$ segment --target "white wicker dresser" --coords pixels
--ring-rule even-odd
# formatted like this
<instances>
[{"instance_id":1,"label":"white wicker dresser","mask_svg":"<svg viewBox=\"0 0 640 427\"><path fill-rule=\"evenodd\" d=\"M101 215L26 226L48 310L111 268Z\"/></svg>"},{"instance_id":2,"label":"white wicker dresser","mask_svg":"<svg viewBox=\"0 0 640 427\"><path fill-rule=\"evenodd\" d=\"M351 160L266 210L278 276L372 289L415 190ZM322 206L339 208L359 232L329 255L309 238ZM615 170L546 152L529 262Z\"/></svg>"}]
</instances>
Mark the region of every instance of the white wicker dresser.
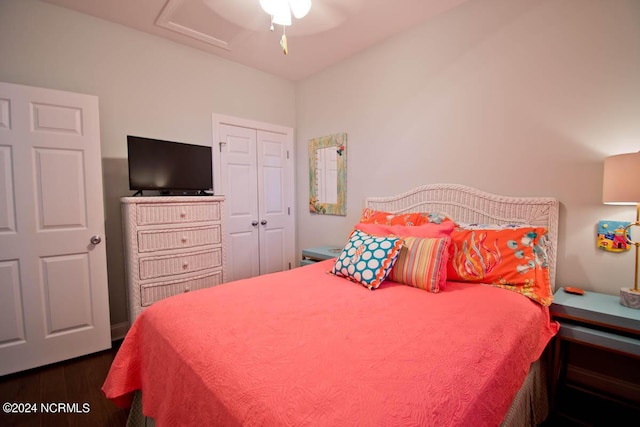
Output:
<instances>
[{"instance_id":1,"label":"white wicker dresser","mask_svg":"<svg viewBox=\"0 0 640 427\"><path fill-rule=\"evenodd\" d=\"M157 197L121 197L126 265L129 317L131 324L144 308L162 299L188 291L210 287L222 283L224 278L225 256L222 240L223 232L223 197L215 196L161 196Z\"/></svg>"}]
</instances>

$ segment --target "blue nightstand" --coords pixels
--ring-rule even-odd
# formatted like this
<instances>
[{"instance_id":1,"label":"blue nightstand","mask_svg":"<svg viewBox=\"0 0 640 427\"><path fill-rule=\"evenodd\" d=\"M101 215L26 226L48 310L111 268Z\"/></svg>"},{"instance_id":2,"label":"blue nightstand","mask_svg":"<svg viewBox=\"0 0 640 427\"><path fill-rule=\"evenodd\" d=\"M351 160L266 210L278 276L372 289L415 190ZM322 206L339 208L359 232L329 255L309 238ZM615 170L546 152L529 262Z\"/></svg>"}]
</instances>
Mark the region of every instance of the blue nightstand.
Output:
<instances>
[{"instance_id":1,"label":"blue nightstand","mask_svg":"<svg viewBox=\"0 0 640 427\"><path fill-rule=\"evenodd\" d=\"M608 295L587 291L583 296L566 293L560 288L554 295L554 301L550 308L551 315L562 325L557 336L562 339L579 342L590 345L635 356L640 358L640 310L622 306L619 301L619 296Z\"/></svg>"},{"instance_id":2,"label":"blue nightstand","mask_svg":"<svg viewBox=\"0 0 640 427\"><path fill-rule=\"evenodd\" d=\"M342 249L338 247L332 246L319 246L321 247L308 248L302 250L302 259L300 265L302 266L311 264L316 262L333 258L337 257L341 253Z\"/></svg>"},{"instance_id":3,"label":"blue nightstand","mask_svg":"<svg viewBox=\"0 0 640 427\"><path fill-rule=\"evenodd\" d=\"M560 322L560 329L555 339L551 385L552 399L555 394L558 382L563 380L565 368L564 352L566 343L571 342L598 348L605 351L613 352L640 359L640 310L621 306L619 296L608 295L586 291L584 295L567 294L562 288L554 293L554 301L550 308L550 313L554 320Z\"/></svg>"}]
</instances>

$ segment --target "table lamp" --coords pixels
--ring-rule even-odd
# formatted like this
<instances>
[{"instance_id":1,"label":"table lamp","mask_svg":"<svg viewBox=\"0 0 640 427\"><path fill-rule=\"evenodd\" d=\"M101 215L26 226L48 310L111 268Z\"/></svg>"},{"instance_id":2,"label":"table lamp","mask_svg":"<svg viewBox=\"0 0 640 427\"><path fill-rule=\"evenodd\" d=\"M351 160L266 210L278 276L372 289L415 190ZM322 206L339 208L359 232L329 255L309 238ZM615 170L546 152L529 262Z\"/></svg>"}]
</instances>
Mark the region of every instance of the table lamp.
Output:
<instances>
[{"instance_id":1,"label":"table lamp","mask_svg":"<svg viewBox=\"0 0 640 427\"><path fill-rule=\"evenodd\" d=\"M640 242L631 240L628 234L629 228L633 226L640 226L640 152L607 157L604 162L603 191L603 203L615 205L636 205L636 221L625 227L623 234L627 239L629 243L635 246L636 259L635 264L635 272L633 288L622 288L620 291L620 303L625 306L633 308L640 309L640 291L638 287L638 272L640 261Z\"/></svg>"}]
</instances>

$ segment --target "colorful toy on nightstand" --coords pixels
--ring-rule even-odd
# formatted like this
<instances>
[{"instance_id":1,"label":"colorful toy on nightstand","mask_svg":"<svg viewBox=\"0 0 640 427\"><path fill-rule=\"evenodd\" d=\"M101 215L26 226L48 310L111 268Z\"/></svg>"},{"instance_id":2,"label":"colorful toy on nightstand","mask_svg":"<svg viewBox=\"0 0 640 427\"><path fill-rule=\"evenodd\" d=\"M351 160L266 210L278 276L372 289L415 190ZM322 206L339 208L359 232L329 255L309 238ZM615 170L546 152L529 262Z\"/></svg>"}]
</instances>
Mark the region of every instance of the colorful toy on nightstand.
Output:
<instances>
[{"instance_id":1,"label":"colorful toy on nightstand","mask_svg":"<svg viewBox=\"0 0 640 427\"><path fill-rule=\"evenodd\" d=\"M624 228L630 223L619 221L602 220L598 222L597 241L597 247L606 251L615 252L619 252L628 251L632 246L628 243L627 236L630 240L630 233L628 229L626 233L628 235L625 236Z\"/></svg>"}]
</instances>

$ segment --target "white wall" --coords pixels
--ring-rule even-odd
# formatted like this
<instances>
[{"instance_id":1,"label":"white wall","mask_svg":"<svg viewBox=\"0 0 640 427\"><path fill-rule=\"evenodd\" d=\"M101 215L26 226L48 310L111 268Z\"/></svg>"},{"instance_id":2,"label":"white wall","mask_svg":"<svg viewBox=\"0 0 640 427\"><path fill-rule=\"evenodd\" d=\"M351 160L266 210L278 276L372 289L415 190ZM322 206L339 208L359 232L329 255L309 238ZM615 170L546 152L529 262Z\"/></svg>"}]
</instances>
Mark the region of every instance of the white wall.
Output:
<instances>
[{"instance_id":1,"label":"white wall","mask_svg":"<svg viewBox=\"0 0 640 427\"><path fill-rule=\"evenodd\" d=\"M294 85L286 80L218 58L212 55L115 24L35 0L0 0L0 81L92 94L99 97L106 219L106 237L109 277L111 319L113 325L127 321L126 301L119 198L133 193L128 189L126 135L130 134L211 146L213 112L291 127L295 125L295 110Z\"/></svg>"},{"instance_id":2,"label":"white wall","mask_svg":"<svg viewBox=\"0 0 640 427\"><path fill-rule=\"evenodd\" d=\"M460 183L498 194L557 197L561 203L561 215L557 286L570 285L612 294L633 284L634 253L614 254L596 250L595 229L598 219L634 220L635 209L601 205L602 161L608 155L640 150L640 2L635 0L474 0L301 82L296 88L298 209L298 243L300 247L330 244L342 246L359 215L365 197L392 195L426 183ZM310 214L304 201L308 199L308 159L306 147L308 139L339 132L348 132L347 217L335 217Z\"/></svg>"}]
</instances>

